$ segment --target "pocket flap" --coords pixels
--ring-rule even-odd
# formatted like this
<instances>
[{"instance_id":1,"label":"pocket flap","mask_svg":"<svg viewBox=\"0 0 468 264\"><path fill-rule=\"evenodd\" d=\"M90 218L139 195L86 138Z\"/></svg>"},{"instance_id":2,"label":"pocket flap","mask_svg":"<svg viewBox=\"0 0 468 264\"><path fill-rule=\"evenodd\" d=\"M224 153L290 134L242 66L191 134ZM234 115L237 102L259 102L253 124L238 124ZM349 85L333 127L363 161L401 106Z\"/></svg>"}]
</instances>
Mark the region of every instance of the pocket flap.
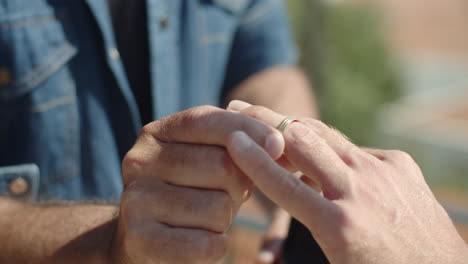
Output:
<instances>
[{"instance_id":1,"label":"pocket flap","mask_svg":"<svg viewBox=\"0 0 468 264\"><path fill-rule=\"evenodd\" d=\"M10 100L24 95L39 85L46 80L77 54L78 50L71 42L72 32L72 27L69 20L67 8L64 7L56 10L45 4L36 10L27 9L22 11L14 10L0 20L0 100Z\"/></svg>"},{"instance_id":2,"label":"pocket flap","mask_svg":"<svg viewBox=\"0 0 468 264\"><path fill-rule=\"evenodd\" d=\"M64 43L51 53L49 57L37 64L37 66L17 79L13 79L10 84L3 87L0 85L0 99L9 100L24 95L36 87L65 64L76 55L77 49L68 43ZM4 67L3 70L6 75L9 70L9 67Z\"/></svg>"}]
</instances>

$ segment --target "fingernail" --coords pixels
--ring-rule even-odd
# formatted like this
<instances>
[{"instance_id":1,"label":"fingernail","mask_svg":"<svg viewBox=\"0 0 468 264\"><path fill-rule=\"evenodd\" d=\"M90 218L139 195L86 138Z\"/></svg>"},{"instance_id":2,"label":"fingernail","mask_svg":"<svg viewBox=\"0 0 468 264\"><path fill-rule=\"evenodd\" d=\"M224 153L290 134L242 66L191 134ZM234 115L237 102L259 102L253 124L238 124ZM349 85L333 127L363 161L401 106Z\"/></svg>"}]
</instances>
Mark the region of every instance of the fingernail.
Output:
<instances>
[{"instance_id":1,"label":"fingernail","mask_svg":"<svg viewBox=\"0 0 468 264\"><path fill-rule=\"evenodd\" d=\"M246 190L243 194L243 195L242 197L243 201L247 201L250 197L252 192L250 190Z\"/></svg>"},{"instance_id":2,"label":"fingernail","mask_svg":"<svg viewBox=\"0 0 468 264\"><path fill-rule=\"evenodd\" d=\"M246 102L238 100L234 100L230 102L227 108L227 110L240 112L241 111L251 106L253 106L252 105Z\"/></svg>"},{"instance_id":3,"label":"fingernail","mask_svg":"<svg viewBox=\"0 0 468 264\"><path fill-rule=\"evenodd\" d=\"M262 251L258 254L257 259L257 261L264 263L273 263L273 262L275 259L275 257L273 253L269 251Z\"/></svg>"},{"instance_id":4,"label":"fingernail","mask_svg":"<svg viewBox=\"0 0 468 264\"><path fill-rule=\"evenodd\" d=\"M285 147L285 143L282 134L275 130L272 135L271 133L266 139L264 148L267 153L275 160L282 156ZM249 151L253 144L255 144L253 140L242 131L237 131L232 134L232 139L231 139L233 147L239 152Z\"/></svg>"},{"instance_id":5,"label":"fingernail","mask_svg":"<svg viewBox=\"0 0 468 264\"><path fill-rule=\"evenodd\" d=\"M285 142L283 137L281 133L275 130L274 133L268 136L265 142L265 149L270 155L275 160L281 157L284 151L285 146Z\"/></svg>"}]
</instances>

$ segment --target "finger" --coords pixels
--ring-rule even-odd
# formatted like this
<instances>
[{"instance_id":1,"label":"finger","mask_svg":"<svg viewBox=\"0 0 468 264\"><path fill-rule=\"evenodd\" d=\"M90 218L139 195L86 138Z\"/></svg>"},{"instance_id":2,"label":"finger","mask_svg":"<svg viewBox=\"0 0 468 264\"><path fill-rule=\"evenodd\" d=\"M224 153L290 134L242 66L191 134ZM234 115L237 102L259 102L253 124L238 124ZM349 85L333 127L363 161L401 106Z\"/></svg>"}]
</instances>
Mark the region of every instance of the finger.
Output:
<instances>
[{"instance_id":1,"label":"finger","mask_svg":"<svg viewBox=\"0 0 468 264\"><path fill-rule=\"evenodd\" d=\"M238 169L225 149L217 146L188 144L174 143L161 143L160 141L158 151L154 152L154 157L147 162L148 177L152 178L156 177L164 181L174 185L215 190L222 190L228 193L235 202L240 204L246 200L252 191L253 187L251 180L247 177Z\"/></svg>"},{"instance_id":2,"label":"finger","mask_svg":"<svg viewBox=\"0 0 468 264\"><path fill-rule=\"evenodd\" d=\"M219 191L181 187L160 182L148 181L140 181L132 187L135 189L126 192L123 207L126 212L138 214L143 212L155 221L174 227L200 229L206 230L211 232L224 233L230 228L233 218L239 208L230 198L225 192Z\"/></svg>"},{"instance_id":3,"label":"finger","mask_svg":"<svg viewBox=\"0 0 468 264\"><path fill-rule=\"evenodd\" d=\"M347 160L352 160L355 158L350 155L354 147L351 143L337 140L337 135L331 129L326 126L316 125L315 123L309 122L313 127L301 123L302 122L294 122L289 125L283 133L286 144L285 151L285 155L291 163L307 176L315 176L323 189L325 197L332 200L340 198L349 191L349 177L351 170L342 158L344 156L349 156ZM286 117L275 112L263 107L250 107L242 111L242 112L264 122L269 125L276 126ZM320 131L320 135L315 132Z\"/></svg>"},{"instance_id":4,"label":"finger","mask_svg":"<svg viewBox=\"0 0 468 264\"><path fill-rule=\"evenodd\" d=\"M310 118L298 118L305 125L310 128L327 142L327 143L348 166L353 167L357 167L360 163L361 158L369 158L367 154L350 142L349 138L337 129L330 127L318 120ZM277 113L265 107L253 106L245 102L237 100L233 100L228 106L228 110L243 113L263 122L275 128L286 116Z\"/></svg>"},{"instance_id":5,"label":"finger","mask_svg":"<svg viewBox=\"0 0 468 264\"><path fill-rule=\"evenodd\" d=\"M329 218L335 208L334 204L327 200L283 168L274 162L262 148L253 141L244 133L239 131L232 134L228 143L227 148L232 158L237 165L247 176L251 178L255 185L269 198L312 229L320 225L322 220Z\"/></svg>"},{"instance_id":6,"label":"finger","mask_svg":"<svg viewBox=\"0 0 468 264\"><path fill-rule=\"evenodd\" d=\"M225 146L228 136L233 132L238 130L243 131L250 136L253 140L266 149L270 156L276 159L280 157L284 149L284 142L280 134L274 129L252 118L211 106L202 106L183 111L149 124L142 129L142 134L151 135L157 139L166 142L174 142Z\"/></svg>"},{"instance_id":7,"label":"finger","mask_svg":"<svg viewBox=\"0 0 468 264\"><path fill-rule=\"evenodd\" d=\"M330 127L318 120L310 118L298 118L299 121L314 131L319 136L325 140L327 144L331 147L344 162L349 165L354 161L354 153L360 150L353 144L339 131ZM241 113L263 122L272 127L277 127L286 116L282 115L264 107L258 106L252 106L241 110ZM285 129L287 130L293 124L291 124Z\"/></svg>"}]
</instances>

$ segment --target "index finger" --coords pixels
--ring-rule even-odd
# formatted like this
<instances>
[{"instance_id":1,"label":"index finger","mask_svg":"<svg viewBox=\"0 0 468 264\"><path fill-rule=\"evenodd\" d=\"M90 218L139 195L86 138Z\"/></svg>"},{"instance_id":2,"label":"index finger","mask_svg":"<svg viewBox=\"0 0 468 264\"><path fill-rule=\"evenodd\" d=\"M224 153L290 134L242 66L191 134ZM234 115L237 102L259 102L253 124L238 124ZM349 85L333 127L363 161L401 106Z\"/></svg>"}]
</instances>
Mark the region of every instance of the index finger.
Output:
<instances>
[{"instance_id":1,"label":"index finger","mask_svg":"<svg viewBox=\"0 0 468 264\"><path fill-rule=\"evenodd\" d=\"M211 106L202 106L183 111L146 125L142 130L142 134L151 135L160 141L171 142L199 144L216 145L225 147L229 137L234 131L243 131L258 144L265 148L272 158L276 159L280 157L284 150L284 140L281 134L275 129L250 117Z\"/></svg>"}]
</instances>

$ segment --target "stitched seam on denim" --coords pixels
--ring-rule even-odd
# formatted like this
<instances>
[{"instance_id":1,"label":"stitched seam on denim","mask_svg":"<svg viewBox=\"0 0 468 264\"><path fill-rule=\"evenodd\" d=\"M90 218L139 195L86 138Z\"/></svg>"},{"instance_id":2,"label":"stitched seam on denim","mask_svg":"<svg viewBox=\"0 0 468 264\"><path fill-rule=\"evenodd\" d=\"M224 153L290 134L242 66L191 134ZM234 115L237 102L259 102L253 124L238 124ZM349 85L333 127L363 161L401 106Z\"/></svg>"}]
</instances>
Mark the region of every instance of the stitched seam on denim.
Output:
<instances>
[{"instance_id":1,"label":"stitched seam on denim","mask_svg":"<svg viewBox=\"0 0 468 264\"><path fill-rule=\"evenodd\" d=\"M208 35L201 38L201 40L200 40L203 45L208 45L214 43L226 43L230 41L230 37L229 34L225 33L217 33L219 34Z\"/></svg>"},{"instance_id":2,"label":"stitched seam on denim","mask_svg":"<svg viewBox=\"0 0 468 264\"><path fill-rule=\"evenodd\" d=\"M263 18L267 15L279 4L279 0L274 0L270 1L266 4L261 4L252 10L247 11L247 12L241 20L241 21L238 26L247 26L255 23Z\"/></svg>"},{"instance_id":3,"label":"stitched seam on denim","mask_svg":"<svg viewBox=\"0 0 468 264\"><path fill-rule=\"evenodd\" d=\"M55 13L54 9L42 8L41 9L35 10L22 11L18 12L14 12L8 11L0 14L0 24L5 23L3 22L8 22L28 19L43 16L49 16Z\"/></svg>"},{"instance_id":4,"label":"stitched seam on denim","mask_svg":"<svg viewBox=\"0 0 468 264\"><path fill-rule=\"evenodd\" d=\"M3 177L10 177L10 175L16 176L16 178L18 174L25 175L29 177L32 174L36 174L37 170L34 168L32 168L31 164L22 164L18 165L4 166L0 167L0 178Z\"/></svg>"},{"instance_id":5,"label":"stitched seam on denim","mask_svg":"<svg viewBox=\"0 0 468 264\"><path fill-rule=\"evenodd\" d=\"M59 47L55 53L47 59L45 63L38 67L34 69L24 77L16 82L12 87L20 87L25 86L21 89L19 89L14 93L9 97L15 96L36 86L47 78L50 74L54 72L70 58L77 51L68 43L66 43Z\"/></svg>"},{"instance_id":6,"label":"stitched seam on denim","mask_svg":"<svg viewBox=\"0 0 468 264\"><path fill-rule=\"evenodd\" d=\"M7 29L12 29L20 27L23 27L32 24L36 25L39 24L45 23L51 21L55 21L59 20L60 21L64 20L67 16L63 13L59 13L61 14L57 14L45 16L31 18L20 20L22 21L8 22L2 22L0 25L0 29L6 30Z\"/></svg>"},{"instance_id":7,"label":"stitched seam on denim","mask_svg":"<svg viewBox=\"0 0 468 264\"><path fill-rule=\"evenodd\" d=\"M75 96L65 96L60 98L54 99L49 101L35 106L30 109L32 113L44 112L48 110L59 106L68 104L73 102L77 99L76 98Z\"/></svg>"}]
</instances>

